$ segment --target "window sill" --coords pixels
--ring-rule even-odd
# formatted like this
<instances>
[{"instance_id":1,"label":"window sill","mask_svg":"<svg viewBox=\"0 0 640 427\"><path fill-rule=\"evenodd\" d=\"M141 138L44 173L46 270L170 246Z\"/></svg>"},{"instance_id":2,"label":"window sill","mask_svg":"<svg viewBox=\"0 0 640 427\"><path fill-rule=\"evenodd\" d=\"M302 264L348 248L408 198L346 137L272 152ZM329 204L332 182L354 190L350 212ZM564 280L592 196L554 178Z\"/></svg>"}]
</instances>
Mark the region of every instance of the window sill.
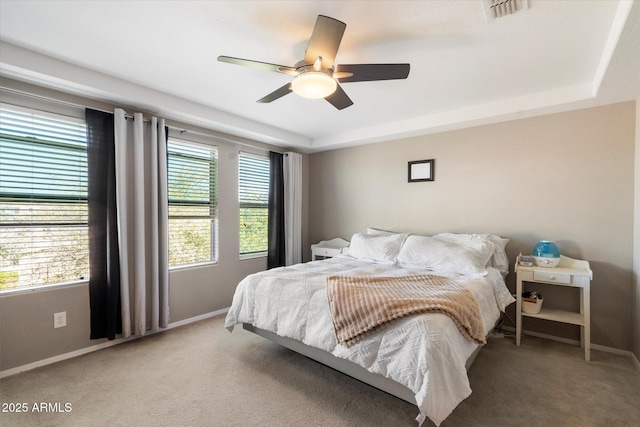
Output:
<instances>
[{"instance_id":1,"label":"window sill","mask_svg":"<svg viewBox=\"0 0 640 427\"><path fill-rule=\"evenodd\" d=\"M266 258L267 256L267 252L262 252L260 253L250 254L244 255L240 255L239 259L241 260L239 261L255 259L260 258Z\"/></svg>"},{"instance_id":2,"label":"window sill","mask_svg":"<svg viewBox=\"0 0 640 427\"><path fill-rule=\"evenodd\" d=\"M0 290L0 297L11 296L22 294L32 293L37 292L52 291L61 289L88 285L90 280L80 280L78 281L55 284L43 285L28 287L12 288Z\"/></svg>"},{"instance_id":3,"label":"window sill","mask_svg":"<svg viewBox=\"0 0 640 427\"><path fill-rule=\"evenodd\" d=\"M172 266L169 267L169 272L176 271L192 269L199 268L214 266L218 265L218 261L214 261L210 261L190 264L184 264L180 265Z\"/></svg>"}]
</instances>

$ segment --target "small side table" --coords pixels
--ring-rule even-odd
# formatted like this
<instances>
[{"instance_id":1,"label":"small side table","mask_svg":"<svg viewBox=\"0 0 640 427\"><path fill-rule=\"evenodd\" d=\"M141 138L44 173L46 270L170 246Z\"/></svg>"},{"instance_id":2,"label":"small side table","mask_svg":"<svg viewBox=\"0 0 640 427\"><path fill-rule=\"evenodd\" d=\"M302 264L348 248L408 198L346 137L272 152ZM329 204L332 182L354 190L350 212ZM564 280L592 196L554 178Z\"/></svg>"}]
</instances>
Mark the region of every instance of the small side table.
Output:
<instances>
[{"instance_id":1,"label":"small side table","mask_svg":"<svg viewBox=\"0 0 640 427\"><path fill-rule=\"evenodd\" d=\"M540 267L536 266L528 267L519 265L519 256L516 260L515 270L517 278L516 283L516 345L520 346L520 341L522 330L522 316L531 317L578 325L581 327L581 346L585 352L585 360L590 362L590 285L593 275L588 261L572 259L561 255L559 265L553 268ZM580 313L574 312L543 308L536 314L522 312L522 304L523 282L529 282L580 288Z\"/></svg>"},{"instance_id":2,"label":"small side table","mask_svg":"<svg viewBox=\"0 0 640 427\"><path fill-rule=\"evenodd\" d=\"M312 261L315 261L321 259L334 257L340 254L345 247L349 246L349 242L341 238L335 238L330 240L320 242L311 246L312 254Z\"/></svg>"}]
</instances>

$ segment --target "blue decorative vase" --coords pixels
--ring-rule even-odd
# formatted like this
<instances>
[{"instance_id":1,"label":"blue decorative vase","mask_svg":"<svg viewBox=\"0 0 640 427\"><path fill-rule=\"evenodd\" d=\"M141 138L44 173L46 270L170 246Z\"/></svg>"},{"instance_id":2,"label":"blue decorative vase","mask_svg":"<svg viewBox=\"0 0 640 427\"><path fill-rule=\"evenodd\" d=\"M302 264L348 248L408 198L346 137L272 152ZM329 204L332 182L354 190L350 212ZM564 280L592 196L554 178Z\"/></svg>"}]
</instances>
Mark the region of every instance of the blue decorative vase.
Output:
<instances>
[{"instance_id":1,"label":"blue decorative vase","mask_svg":"<svg viewBox=\"0 0 640 427\"><path fill-rule=\"evenodd\" d=\"M537 266L548 267L556 267L560 260L560 253L556 245L551 241L542 240L537 243L533 251L533 255L535 262Z\"/></svg>"}]
</instances>

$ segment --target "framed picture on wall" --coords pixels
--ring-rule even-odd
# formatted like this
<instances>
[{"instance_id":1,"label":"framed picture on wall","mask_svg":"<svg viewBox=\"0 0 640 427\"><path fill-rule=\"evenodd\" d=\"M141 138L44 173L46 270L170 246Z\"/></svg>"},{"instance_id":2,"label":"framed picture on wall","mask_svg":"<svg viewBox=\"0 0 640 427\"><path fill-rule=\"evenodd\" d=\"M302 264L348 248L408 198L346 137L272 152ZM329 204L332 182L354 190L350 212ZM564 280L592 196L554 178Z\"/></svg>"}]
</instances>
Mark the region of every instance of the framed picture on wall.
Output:
<instances>
[{"instance_id":1,"label":"framed picture on wall","mask_svg":"<svg viewBox=\"0 0 640 427\"><path fill-rule=\"evenodd\" d=\"M417 182L434 181L434 173L435 159L430 159L428 160L412 161L408 162L408 182Z\"/></svg>"}]
</instances>

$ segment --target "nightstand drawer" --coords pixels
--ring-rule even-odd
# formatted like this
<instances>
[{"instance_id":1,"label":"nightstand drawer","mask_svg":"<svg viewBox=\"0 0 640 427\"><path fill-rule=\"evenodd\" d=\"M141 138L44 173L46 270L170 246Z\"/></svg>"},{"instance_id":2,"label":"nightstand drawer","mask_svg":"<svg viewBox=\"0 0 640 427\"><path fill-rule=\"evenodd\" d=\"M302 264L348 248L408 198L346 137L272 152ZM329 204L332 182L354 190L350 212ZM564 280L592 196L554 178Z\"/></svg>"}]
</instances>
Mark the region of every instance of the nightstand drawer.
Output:
<instances>
[{"instance_id":1,"label":"nightstand drawer","mask_svg":"<svg viewBox=\"0 0 640 427\"><path fill-rule=\"evenodd\" d=\"M314 255L319 256L332 257L340 254L341 249L339 248L314 247L313 250Z\"/></svg>"},{"instance_id":2,"label":"nightstand drawer","mask_svg":"<svg viewBox=\"0 0 640 427\"><path fill-rule=\"evenodd\" d=\"M536 281L543 281L550 282L567 284L571 283L571 275L566 273L557 273L553 271L541 271L537 270L533 272L533 279Z\"/></svg>"}]
</instances>

